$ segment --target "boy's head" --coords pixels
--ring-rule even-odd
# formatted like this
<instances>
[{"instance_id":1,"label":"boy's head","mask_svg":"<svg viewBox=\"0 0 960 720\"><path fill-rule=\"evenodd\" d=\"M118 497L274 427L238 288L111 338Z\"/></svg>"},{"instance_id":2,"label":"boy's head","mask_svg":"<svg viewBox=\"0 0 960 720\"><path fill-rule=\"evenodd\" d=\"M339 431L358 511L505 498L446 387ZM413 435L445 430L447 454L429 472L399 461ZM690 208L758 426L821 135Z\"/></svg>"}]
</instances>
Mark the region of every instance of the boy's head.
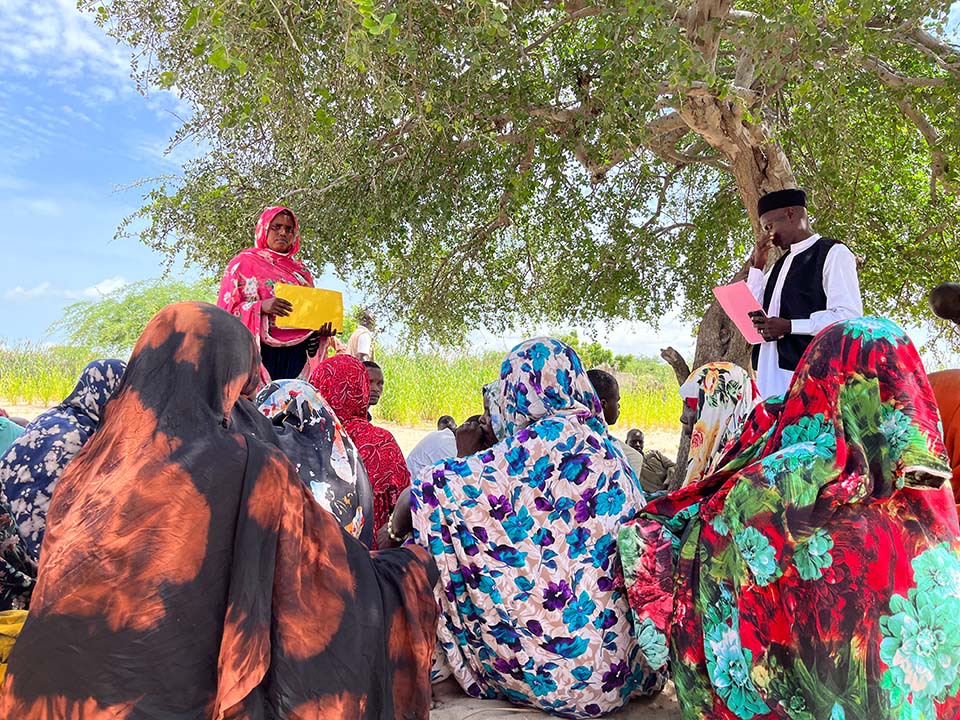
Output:
<instances>
[{"instance_id":1,"label":"boy's head","mask_svg":"<svg viewBox=\"0 0 960 720\"><path fill-rule=\"evenodd\" d=\"M618 381L611 373L598 369L591 369L586 372L597 394L603 408L604 419L609 427L613 425L618 421L620 413L620 393Z\"/></svg>"}]
</instances>

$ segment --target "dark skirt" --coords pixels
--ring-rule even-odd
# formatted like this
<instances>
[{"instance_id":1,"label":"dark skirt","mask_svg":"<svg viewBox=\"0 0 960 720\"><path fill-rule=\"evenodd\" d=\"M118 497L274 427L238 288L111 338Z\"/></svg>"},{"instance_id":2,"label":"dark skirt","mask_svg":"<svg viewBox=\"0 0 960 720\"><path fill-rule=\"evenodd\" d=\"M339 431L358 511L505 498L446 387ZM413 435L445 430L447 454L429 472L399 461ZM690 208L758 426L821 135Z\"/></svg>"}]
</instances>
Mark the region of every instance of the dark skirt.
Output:
<instances>
[{"instance_id":1,"label":"dark skirt","mask_svg":"<svg viewBox=\"0 0 960 720\"><path fill-rule=\"evenodd\" d=\"M261 341L261 354L262 362L272 380L293 379L297 378L307 362L307 340L296 345L285 347L277 347L271 346Z\"/></svg>"}]
</instances>

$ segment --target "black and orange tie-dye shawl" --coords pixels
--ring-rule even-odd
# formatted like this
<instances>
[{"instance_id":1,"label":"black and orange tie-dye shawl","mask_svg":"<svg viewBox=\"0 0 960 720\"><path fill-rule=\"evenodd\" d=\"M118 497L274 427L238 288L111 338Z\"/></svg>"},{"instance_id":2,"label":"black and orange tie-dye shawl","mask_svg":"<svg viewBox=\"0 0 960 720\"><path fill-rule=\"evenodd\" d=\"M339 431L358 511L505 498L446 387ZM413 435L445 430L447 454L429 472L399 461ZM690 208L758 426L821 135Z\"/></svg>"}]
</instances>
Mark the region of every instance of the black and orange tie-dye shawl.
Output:
<instances>
[{"instance_id":1,"label":"black and orange tie-dye shawl","mask_svg":"<svg viewBox=\"0 0 960 720\"><path fill-rule=\"evenodd\" d=\"M177 720L214 719L427 718L430 701L429 673L435 641L437 610L431 587L437 572L425 552L415 548L371 554L313 500L284 455L258 440L233 431L227 419L239 395L257 377L255 341L240 321L210 304L184 303L166 307L147 325L99 431L64 472L48 514L47 532L29 618L12 653L0 700L0 717L22 720Z\"/></svg>"}]
</instances>

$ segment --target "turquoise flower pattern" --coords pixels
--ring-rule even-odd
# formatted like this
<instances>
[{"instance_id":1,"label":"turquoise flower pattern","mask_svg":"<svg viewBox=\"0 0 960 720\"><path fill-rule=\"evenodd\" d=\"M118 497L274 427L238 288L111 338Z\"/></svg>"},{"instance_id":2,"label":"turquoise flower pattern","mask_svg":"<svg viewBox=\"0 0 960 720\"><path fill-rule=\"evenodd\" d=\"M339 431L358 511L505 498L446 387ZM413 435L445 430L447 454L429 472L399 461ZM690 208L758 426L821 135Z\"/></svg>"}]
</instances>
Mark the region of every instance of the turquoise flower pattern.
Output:
<instances>
[{"instance_id":1,"label":"turquoise flower pattern","mask_svg":"<svg viewBox=\"0 0 960 720\"><path fill-rule=\"evenodd\" d=\"M899 711L898 718L938 718L933 703L943 701L949 695L956 695L960 686L960 602L957 582L960 577L960 559L945 543L924 552L912 561L916 587L910 588L906 597L895 593L890 600L890 615L880 616L880 626L883 636L880 649L880 658L888 667L881 679L881 686L889 691L891 706Z\"/></svg>"},{"instance_id":2,"label":"turquoise flower pattern","mask_svg":"<svg viewBox=\"0 0 960 720\"><path fill-rule=\"evenodd\" d=\"M734 540L742 558L750 570L757 584L761 586L768 585L781 575L777 562L776 550L766 536L755 527L748 527L734 536Z\"/></svg>"},{"instance_id":3,"label":"turquoise flower pattern","mask_svg":"<svg viewBox=\"0 0 960 720\"><path fill-rule=\"evenodd\" d=\"M891 459L898 460L914 438L919 435L907 416L900 410L884 404L881 408L881 415L883 419L880 429L885 437L890 450Z\"/></svg>"},{"instance_id":4,"label":"turquoise flower pattern","mask_svg":"<svg viewBox=\"0 0 960 720\"><path fill-rule=\"evenodd\" d=\"M647 618L637 624L636 629L637 639L644 663L649 669L656 670L665 666L668 659L669 653L665 634L659 630L651 619Z\"/></svg>"},{"instance_id":5,"label":"turquoise flower pattern","mask_svg":"<svg viewBox=\"0 0 960 720\"><path fill-rule=\"evenodd\" d=\"M834 456L836 451L836 440L833 426L828 424L822 412L811 416L799 418L796 424L783 429L783 449L760 460L770 486L775 483L777 475L787 474L812 467L818 460L823 461L828 460Z\"/></svg>"},{"instance_id":6,"label":"turquoise flower pattern","mask_svg":"<svg viewBox=\"0 0 960 720\"><path fill-rule=\"evenodd\" d=\"M829 434L829 437L833 438L832 433L833 428L828 426L824 413L818 413L813 415L799 418L796 424L783 429L783 445L788 446L794 446L802 443L813 442Z\"/></svg>"},{"instance_id":7,"label":"turquoise flower pattern","mask_svg":"<svg viewBox=\"0 0 960 720\"><path fill-rule=\"evenodd\" d=\"M727 607L715 624L704 624L704 651L706 658L706 668L713 686L728 708L742 720L749 720L756 715L770 711L750 677L750 670L752 663L752 652L741 645L736 614L731 608Z\"/></svg>"},{"instance_id":8,"label":"turquoise flower pattern","mask_svg":"<svg viewBox=\"0 0 960 720\"><path fill-rule=\"evenodd\" d=\"M730 532L730 528L728 524L721 514L716 514L710 521L711 526L716 533L722 537L728 536Z\"/></svg>"},{"instance_id":9,"label":"turquoise flower pattern","mask_svg":"<svg viewBox=\"0 0 960 720\"><path fill-rule=\"evenodd\" d=\"M834 545L834 541L826 530L820 528L807 539L797 544L793 561L798 573L803 580L815 580L821 578L824 570L832 565L833 559L830 551Z\"/></svg>"},{"instance_id":10,"label":"turquoise flower pattern","mask_svg":"<svg viewBox=\"0 0 960 720\"><path fill-rule=\"evenodd\" d=\"M650 627L638 634L632 625L615 541L619 528L645 505L633 470L609 438L591 385L572 349L546 337L522 344L504 362L494 416L499 418L501 441L480 455L436 465L413 480L414 540L430 549L439 569L438 599L443 610L438 640L443 660L466 692L475 697L501 698L565 717L593 717L614 711L634 696L659 689L666 678L667 638Z\"/></svg>"},{"instance_id":11,"label":"turquoise flower pattern","mask_svg":"<svg viewBox=\"0 0 960 720\"><path fill-rule=\"evenodd\" d=\"M864 317L844 323L844 333L855 339L862 339L866 341L884 340L896 345L910 342L909 338L899 326L885 319L869 317Z\"/></svg>"},{"instance_id":12,"label":"turquoise flower pattern","mask_svg":"<svg viewBox=\"0 0 960 720\"><path fill-rule=\"evenodd\" d=\"M925 594L936 594L946 597L955 597L960 598L960 563L955 552L948 543L942 543L917 556L912 562L915 583L919 592Z\"/></svg>"}]
</instances>

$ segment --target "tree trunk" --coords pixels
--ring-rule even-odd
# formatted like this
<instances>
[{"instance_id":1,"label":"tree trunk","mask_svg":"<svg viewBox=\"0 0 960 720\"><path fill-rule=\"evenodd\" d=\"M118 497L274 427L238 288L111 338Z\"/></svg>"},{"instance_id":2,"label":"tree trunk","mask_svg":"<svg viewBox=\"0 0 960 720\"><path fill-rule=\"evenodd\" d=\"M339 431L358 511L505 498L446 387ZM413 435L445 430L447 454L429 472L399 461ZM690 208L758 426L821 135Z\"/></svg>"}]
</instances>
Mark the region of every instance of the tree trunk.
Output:
<instances>
[{"instance_id":1,"label":"tree trunk","mask_svg":"<svg viewBox=\"0 0 960 720\"><path fill-rule=\"evenodd\" d=\"M661 350L661 356L673 370L679 384L683 384L691 372L687 362L677 350L671 346Z\"/></svg>"},{"instance_id":2,"label":"tree trunk","mask_svg":"<svg viewBox=\"0 0 960 720\"><path fill-rule=\"evenodd\" d=\"M754 124L744 121L739 101L699 95L689 99L680 113L689 126L729 160L739 193L750 218L755 238L759 238L761 230L757 213L757 203L760 197L770 192L796 186L796 181L788 160L781 146L771 139L765 123ZM715 361L729 361L751 371L751 347L717 303L713 302L708 307L699 326L693 368ZM682 483L689 451L690 433L685 426L680 437L675 487ZM745 263L729 282L746 279L749 264Z\"/></svg>"}]
</instances>

